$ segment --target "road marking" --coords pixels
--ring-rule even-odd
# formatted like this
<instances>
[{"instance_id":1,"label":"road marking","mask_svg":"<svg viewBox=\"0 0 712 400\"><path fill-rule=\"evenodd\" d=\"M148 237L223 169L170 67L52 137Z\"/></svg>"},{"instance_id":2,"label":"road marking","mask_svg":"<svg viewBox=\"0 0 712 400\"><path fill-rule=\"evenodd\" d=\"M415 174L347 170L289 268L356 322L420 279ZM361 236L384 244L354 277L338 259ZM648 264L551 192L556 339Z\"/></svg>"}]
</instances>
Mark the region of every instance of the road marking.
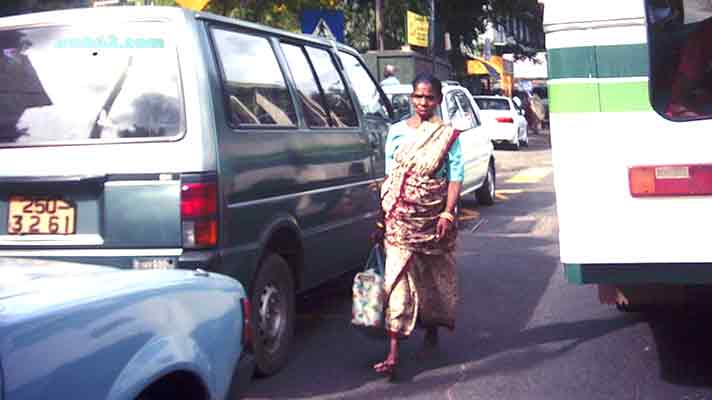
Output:
<instances>
[{"instance_id":1,"label":"road marking","mask_svg":"<svg viewBox=\"0 0 712 400\"><path fill-rule=\"evenodd\" d=\"M460 210L459 221L466 221L470 220L477 219L480 217L480 213L476 211L463 208Z\"/></svg>"},{"instance_id":2,"label":"road marking","mask_svg":"<svg viewBox=\"0 0 712 400\"><path fill-rule=\"evenodd\" d=\"M552 169L551 167L536 167L530 168L521 171L506 181L506 183L537 183L547 176L551 173Z\"/></svg>"},{"instance_id":3,"label":"road marking","mask_svg":"<svg viewBox=\"0 0 712 400\"><path fill-rule=\"evenodd\" d=\"M524 190L522 189L499 189L501 190L496 190L495 195L497 199L502 200L509 200L509 196L508 195L516 194L520 194L524 192Z\"/></svg>"}]
</instances>

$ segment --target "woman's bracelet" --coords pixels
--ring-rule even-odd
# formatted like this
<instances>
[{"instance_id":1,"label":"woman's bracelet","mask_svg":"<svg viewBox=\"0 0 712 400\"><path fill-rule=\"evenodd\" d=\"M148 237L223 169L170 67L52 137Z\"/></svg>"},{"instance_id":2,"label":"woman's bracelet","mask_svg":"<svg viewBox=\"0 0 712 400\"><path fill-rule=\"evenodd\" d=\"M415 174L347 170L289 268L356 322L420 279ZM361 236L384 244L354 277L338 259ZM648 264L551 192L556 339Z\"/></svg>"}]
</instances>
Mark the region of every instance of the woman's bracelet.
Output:
<instances>
[{"instance_id":1,"label":"woman's bracelet","mask_svg":"<svg viewBox=\"0 0 712 400\"><path fill-rule=\"evenodd\" d=\"M383 223L379 222L377 222L376 225L379 229L384 229L385 227Z\"/></svg>"},{"instance_id":2,"label":"woman's bracelet","mask_svg":"<svg viewBox=\"0 0 712 400\"><path fill-rule=\"evenodd\" d=\"M455 219L455 217L452 213L448 212L443 212L439 214L440 219L441 218L443 218L447 220L452 223Z\"/></svg>"}]
</instances>

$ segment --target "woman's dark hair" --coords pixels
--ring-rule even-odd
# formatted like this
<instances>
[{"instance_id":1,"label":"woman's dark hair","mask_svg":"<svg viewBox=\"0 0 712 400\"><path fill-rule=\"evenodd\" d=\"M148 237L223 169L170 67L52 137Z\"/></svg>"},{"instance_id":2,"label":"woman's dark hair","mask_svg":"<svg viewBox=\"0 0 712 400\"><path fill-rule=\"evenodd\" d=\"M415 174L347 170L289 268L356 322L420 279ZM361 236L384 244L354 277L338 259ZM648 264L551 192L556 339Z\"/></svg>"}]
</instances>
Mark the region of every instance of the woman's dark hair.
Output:
<instances>
[{"instance_id":1,"label":"woman's dark hair","mask_svg":"<svg viewBox=\"0 0 712 400\"><path fill-rule=\"evenodd\" d=\"M442 96L442 85L441 81L430 73L420 73L413 79L412 84L413 90L415 90L416 86L421 83L425 83L431 85L433 92L437 93L440 96Z\"/></svg>"}]
</instances>

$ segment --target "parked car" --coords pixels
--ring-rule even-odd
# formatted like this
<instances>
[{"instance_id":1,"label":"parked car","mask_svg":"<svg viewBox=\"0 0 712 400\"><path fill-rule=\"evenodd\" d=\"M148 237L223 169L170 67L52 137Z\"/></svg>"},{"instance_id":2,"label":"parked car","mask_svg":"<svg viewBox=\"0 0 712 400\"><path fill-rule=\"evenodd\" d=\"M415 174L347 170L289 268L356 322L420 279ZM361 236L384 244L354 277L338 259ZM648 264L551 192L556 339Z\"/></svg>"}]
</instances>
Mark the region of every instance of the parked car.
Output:
<instances>
[{"instance_id":1,"label":"parked car","mask_svg":"<svg viewBox=\"0 0 712 400\"><path fill-rule=\"evenodd\" d=\"M247 349L249 334L249 303L242 286L236 280L219 274L185 270L150 270L138 271L44 260L0 258L0 398L4 400L83 399L131 400L136 399L231 399L244 389L254 372L254 358Z\"/></svg>"},{"instance_id":2,"label":"parked car","mask_svg":"<svg viewBox=\"0 0 712 400\"><path fill-rule=\"evenodd\" d=\"M443 99L436 112L444 121L461 131L459 138L461 143L465 167L465 177L463 182L462 197L472 193L481 204L490 205L494 203L495 197L496 173L493 146L489 134L481 124L480 111L469 91L458 83L453 81L444 81L443 86ZM393 106L397 121L411 116L412 112L410 98L413 88L409 83L399 85L390 85L383 87Z\"/></svg>"},{"instance_id":3,"label":"parked car","mask_svg":"<svg viewBox=\"0 0 712 400\"><path fill-rule=\"evenodd\" d=\"M254 344L259 374L276 373L287 361L295 321L295 293L314 287L364 264L370 249L369 239L380 205L376 185L384 173L383 139L391 122L390 105L356 50L318 37L292 33L215 15L169 7L104 7L57 11L0 18L0 42L7 51L0 53L2 100L0 111L0 256L53 258L132 268L202 268L235 277L246 286L255 310Z\"/></svg>"},{"instance_id":4,"label":"parked car","mask_svg":"<svg viewBox=\"0 0 712 400\"><path fill-rule=\"evenodd\" d=\"M478 96L473 96L480 109L484 124L489 127L492 135L492 139L495 144L499 144L506 143L512 145L514 149L519 150L520 146L528 146L528 128L524 110L515 102L511 98L502 96Z\"/></svg>"}]
</instances>

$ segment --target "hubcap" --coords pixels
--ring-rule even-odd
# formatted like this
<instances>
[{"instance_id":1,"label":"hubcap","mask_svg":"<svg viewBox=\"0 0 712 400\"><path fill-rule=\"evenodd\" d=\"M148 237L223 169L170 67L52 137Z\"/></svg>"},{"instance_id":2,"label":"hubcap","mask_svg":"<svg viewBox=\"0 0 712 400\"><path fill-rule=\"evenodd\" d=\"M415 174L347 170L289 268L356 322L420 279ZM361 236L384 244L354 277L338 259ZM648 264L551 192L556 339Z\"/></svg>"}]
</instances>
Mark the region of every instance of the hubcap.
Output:
<instances>
[{"instance_id":1,"label":"hubcap","mask_svg":"<svg viewBox=\"0 0 712 400\"><path fill-rule=\"evenodd\" d=\"M276 349L279 336L282 329L284 318L284 313L282 305L282 297L277 287L273 284L267 284L264 288L260 296L259 302L259 319L258 324L260 336L263 340L264 347L268 352L272 352Z\"/></svg>"}]
</instances>

